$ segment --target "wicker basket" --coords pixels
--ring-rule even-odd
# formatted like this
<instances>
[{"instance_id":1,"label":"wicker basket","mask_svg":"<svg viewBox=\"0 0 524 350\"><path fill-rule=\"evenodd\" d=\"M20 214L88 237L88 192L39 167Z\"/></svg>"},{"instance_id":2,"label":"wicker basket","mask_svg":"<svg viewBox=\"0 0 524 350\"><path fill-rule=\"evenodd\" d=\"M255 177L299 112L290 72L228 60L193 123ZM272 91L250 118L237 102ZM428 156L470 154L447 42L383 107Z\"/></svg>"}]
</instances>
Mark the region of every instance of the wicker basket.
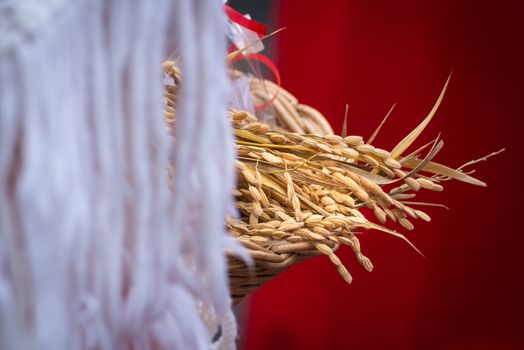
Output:
<instances>
[{"instance_id":1,"label":"wicker basket","mask_svg":"<svg viewBox=\"0 0 524 350\"><path fill-rule=\"evenodd\" d=\"M251 270L246 266L244 262L235 257L230 255L228 258L231 295L235 304L239 303L248 294L252 292L265 283L269 281L291 266L305 259L323 254L316 250L312 250L310 245L305 242L303 243L293 243L285 244L276 247L271 250L255 245L244 244L254 260L255 265ZM339 247L337 245L333 245L333 250Z\"/></svg>"}]
</instances>

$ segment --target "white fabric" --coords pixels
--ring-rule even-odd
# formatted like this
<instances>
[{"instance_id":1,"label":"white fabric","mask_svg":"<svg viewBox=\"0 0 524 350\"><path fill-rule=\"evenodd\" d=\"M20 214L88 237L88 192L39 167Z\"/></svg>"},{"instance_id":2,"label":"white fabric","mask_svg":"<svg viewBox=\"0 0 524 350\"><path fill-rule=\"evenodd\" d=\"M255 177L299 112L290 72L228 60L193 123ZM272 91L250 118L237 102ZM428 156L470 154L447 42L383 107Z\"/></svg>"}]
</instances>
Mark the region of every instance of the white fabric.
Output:
<instances>
[{"instance_id":1,"label":"white fabric","mask_svg":"<svg viewBox=\"0 0 524 350\"><path fill-rule=\"evenodd\" d=\"M225 248L240 249L224 230L223 218L233 207L230 194L234 184L234 143L225 113L230 93L224 67L225 45L225 21L220 0L74 0L0 0L0 349L206 349L212 347L211 337L223 318L231 322L226 264L223 254ZM170 143L162 120L162 98L161 63L166 50L176 46L180 55L184 77L177 117L176 144ZM166 166L171 160L176 180L174 195L167 188ZM235 326L229 326L224 333L229 348L234 347ZM200 312L202 308L215 315L212 322L204 321Z\"/></svg>"},{"instance_id":2,"label":"white fabric","mask_svg":"<svg viewBox=\"0 0 524 350\"><path fill-rule=\"evenodd\" d=\"M230 107L236 110L246 111L250 113L255 114L256 112L250 90L249 82L250 78L246 75L242 75L241 77L236 79L232 81L232 93Z\"/></svg>"},{"instance_id":3,"label":"white fabric","mask_svg":"<svg viewBox=\"0 0 524 350\"><path fill-rule=\"evenodd\" d=\"M233 43L238 48L246 48L244 52L247 53L258 53L264 50L264 45L262 41L260 41L260 37L257 33L238 24L233 21L229 27L229 37ZM251 19L251 18L247 13L244 17Z\"/></svg>"}]
</instances>

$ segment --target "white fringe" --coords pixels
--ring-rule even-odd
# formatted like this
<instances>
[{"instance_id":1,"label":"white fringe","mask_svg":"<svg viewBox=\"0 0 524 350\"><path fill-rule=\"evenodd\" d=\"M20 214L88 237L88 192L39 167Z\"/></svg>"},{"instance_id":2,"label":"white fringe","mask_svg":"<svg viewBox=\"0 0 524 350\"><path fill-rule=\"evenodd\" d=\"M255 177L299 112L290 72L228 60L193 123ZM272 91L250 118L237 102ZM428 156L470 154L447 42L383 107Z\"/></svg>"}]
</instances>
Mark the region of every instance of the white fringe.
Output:
<instances>
[{"instance_id":1,"label":"white fringe","mask_svg":"<svg viewBox=\"0 0 524 350\"><path fill-rule=\"evenodd\" d=\"M223 253L224 248L240 249L224 230L224 216L233 209L231 194L234 183L234 142L226 116L229 87L224 68L225 46L225 20L219 0L74 0L9 0L0 4L0 349L207 349L212 347L211 339L222 319L227 320L228 327L223 327L229 348L233 347L236 328L231 318L226 263ZM165 52L174 46L179 50L184 78L177 115L176 148L169 143L162 119L161 63ZM175 196L168 191L165 167L171 159L175 170ZM203 319L201 309L215 317Z\"/></svg>"}]
</instances>

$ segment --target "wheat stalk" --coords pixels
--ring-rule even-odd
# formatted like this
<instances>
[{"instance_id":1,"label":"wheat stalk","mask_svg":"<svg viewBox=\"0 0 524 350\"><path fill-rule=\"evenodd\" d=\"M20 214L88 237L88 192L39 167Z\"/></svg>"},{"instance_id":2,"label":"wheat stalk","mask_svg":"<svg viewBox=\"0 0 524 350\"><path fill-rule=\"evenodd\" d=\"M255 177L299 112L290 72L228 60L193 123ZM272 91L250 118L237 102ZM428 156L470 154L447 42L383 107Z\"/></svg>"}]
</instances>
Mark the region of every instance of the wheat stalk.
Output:
<instances>
[{"instance_id":1,"label":"wheat stalk","mask_svg":"<svg viewBox=\"0 0 524 350\"><path fill-rule=\"evenodd\" d=\"M421 210L412 208L410 200L421 190L443 191L443 180L454 179L481 186L485 184L467 174L460 168L456 170L431 161L442 145L436 142L426 157L421 157L425 147L403 158L402 153L413 143L430 121L443 98L449 79L430 114L390 152L365 142L361 136L353 135L342 137L334 134L322 115L311 107L300 104L294 96L272 83L253 78L250 86L256 101L263 102L265 89L272 95L276 94L274 105L277 115L277 127L272 127L259 121L255 116L247 112L231 110L229 114L237 142L238 159L236 165L238 180L234 194L240 218L227 217L225 223L231 235L238 238L250 252L256 263L255 270L250 272L237 261L231 261L230 266L233 294L237 299L288 266L308 256L322 254L328 256L346 282L352 282L351 276L334 252L341 245L350 246L357 260L366 270L371 271L373 267L370 260L363 253L354 231L364 229L379 230L403 239L416 249L405 236L384 226L389 221L396 221L409 231L415 228L412 220L430 221L430 216ZM175 127L176 88L166 86L166 119L171 128ZM163 65L168 75L180 83L181 76L172 63ZM359 211L364 207L370 208L380 225L370 221Z\"/></svg>"}]
</instances>

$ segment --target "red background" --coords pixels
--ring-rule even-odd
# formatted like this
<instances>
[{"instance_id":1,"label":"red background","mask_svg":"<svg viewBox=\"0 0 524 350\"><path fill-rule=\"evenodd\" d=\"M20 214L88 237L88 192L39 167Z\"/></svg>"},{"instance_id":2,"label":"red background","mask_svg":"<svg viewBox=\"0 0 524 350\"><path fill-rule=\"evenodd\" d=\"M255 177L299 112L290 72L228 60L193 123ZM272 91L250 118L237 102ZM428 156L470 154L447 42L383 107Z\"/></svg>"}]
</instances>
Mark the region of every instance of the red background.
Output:
<instances>
[{"instance_id":1,"label":"red background","mask_svg":"<svg viewBox=\"0 0 524 350\"><path fill-rule=\"evenodd\" d=\"M452 69L453 73L449 88L440 110L419 141L422 145L441 132L446 145L435 160L454 166L505 147L507 151L485 163L476 164L476 176L488 183L490 187L480 188L457 182L447 182L443 193L423 193L421 198L449 205L451 211L431 207L427 211L433 218L431 223L416 222L416 229L406 235L427 255L423 259L401 241L377 232L367 231L361 237L363 250L376 266L372 273L365 272L346 249L339 254L354 276L353 284L346 285L326 258L317 258L295 266L253 294L247 323L241 330L246 349L524 349L524 301L523 272L524 264L522 219L524 194L522 188L524 94L523 13L519 1L402 1L286 1L277 2L278 27L288 27L277 38L278 65L283 77L283 85L302 101L320 109L339 131L345 104L349 104L349 132L369 137L394 102L399 103L374 145L390 149L427 115Z\"/></svg>"}]
</instances>

